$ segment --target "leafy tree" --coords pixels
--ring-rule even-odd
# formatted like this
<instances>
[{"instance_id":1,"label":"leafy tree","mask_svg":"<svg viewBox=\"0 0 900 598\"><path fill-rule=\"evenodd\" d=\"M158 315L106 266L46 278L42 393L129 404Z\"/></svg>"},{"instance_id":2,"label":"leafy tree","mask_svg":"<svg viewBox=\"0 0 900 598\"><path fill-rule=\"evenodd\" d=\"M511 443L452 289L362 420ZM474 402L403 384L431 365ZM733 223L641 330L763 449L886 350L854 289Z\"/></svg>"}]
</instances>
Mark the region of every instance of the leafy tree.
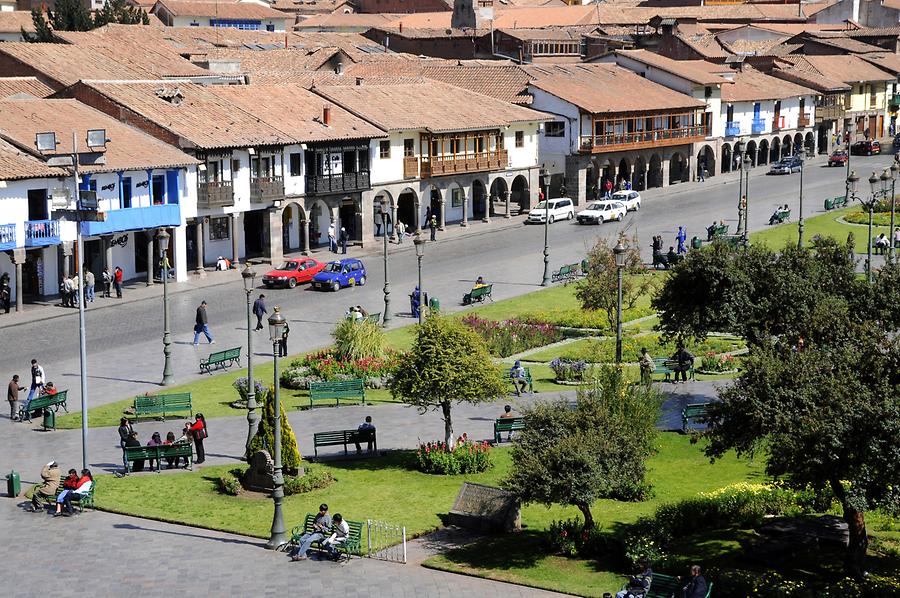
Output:
<instances>
[{"instance_id":1,"label":"leafy tree","mask_svg":"<svg viewBox=\"0 0 900 598\"><path fill-rule=\"evenodd\" d=\"M47 43L55 41L52 34L52 30L43 13L40 9L34 8L31 12L32 21L35 28L35 34L31 34L25 31L23 26L21 30L22 38L28 42L40 42Z\"/></svg>"},{"instance_id":2,"label":"leafy tree","mask_svg":"<svg viewBox=\"0 0 900 598\"><path fill-rule=\"evenodd\" d=\"M592 528L594 523L591 507L600 498L636 499L645 494L647 487L645 481L646 461L654 451L655 427L662 401L657 390L646 386L627 383L620 369L608 366L601 368L592 389L579 391L576 405L574 409L564 400L540 402L523 412L526 425L512 451L513 468L502 485L514 493L522 503L563 504L576 506L584 514L584 530Z\"/></svg>"},{"instance_id":3,"label":"leafy tree","mask_svg":"<svg viewBox=\"0 0 900 598\"><path fill-rule=\"evenodd\" d=\"M441 410L445 426L445 440L448 447L452 447L454 439L451 415L452 402L466 402L475 404L504 396L508 390L500 370L493 362L482 339L473 331L457 320L432 313L418 329L418 336L409 352L402 355L390 386L392 395L416 407L422 415L429 410Z\"/></svg>"},{"instance_id":4,"label":"leafy tree","mask_svg":"<svg viewBox=\"0 0 900 598\"><path fill-rule=\"evenodd\" d=\"M149 25L149 18L146 12L139 7L128 5L125 0L106 0L102 9L96 12L94 16L94 27L100 27L110 23L125 24L138 24Z\"/></svg>"},{"instance_id":5,"label":"leafy tree","mask_svg":"<svg viewBox=\"0 0 900 598\"><path fill-rule=\"evenodd\" d=\"M386 353L386 339L382 328L376 323L366 319L358 320L344 318L336 326L332 334L334 341L334 349L339 357L346 360L356 360L364 358L383 358Z\"/></svg>"},{"instance_id":6,"label":"leafy tree","mask_svg":"<svg viewBox=\"0 0 900 598\"><path fill-rule=\"evenodd\" d=\"M270 387L264 392L264 396L256 396L257 401L263 402L263 410L256 436L251 441L247 451L250 456L260 450L265 450L272 454L274 445L274 412L275 408L274 389ZM301 458L295 435L289 422L283 404L280 411L281 421L281 450L282 466L285 473L294 474L299 470Z\"/></svg>"},{"instance_id":7,"label":"leafy tree","mask_svg":"<svg viewBox=\"0 0 900 598\"><path fill-rule=\"evenodd\" d=\"M93 17L84 3L80 0L57 0L53 11L48 10L46 17L41 9L33 9L31 13L36 34L29 34L22 29L23 39L29 42L38 42L49 43L57 41L53 35L53 31L88 31L112 23L149 25L149 18L146 12L141 8L128 5L125 0L107 0L103 8L95 13Z\"/></svg>"},{"instance_id":8,"label":"leafy tree","mask_svg":"<svg viewBox=\"0 0 900 598\"><path fill-rule=\"evenodd\" d=\"M588 266L587 276L576 286L576 296L586 310L600 310L605 312L610 328L615 328L618 298L618 274L611 240L605 238L598 240L587 256ZM640 298L651 290L653 283L652 277L647 276L641 260L639 245L635 236L626 251L626 263L623 273L622 296L622 310L632 309Z\"/></svg>"},{"instance_id":9,"label":"leafy tree","mask_svg":"<svg viewBox=\"0 0 900 598\"><path fill-rule=\"evenodd\" d=\"M898 398L900 346L872 325L856 323L847 318L832 323L840 328L833 336L842 340L825 344L809 343L800 352L770 342L754 348L735 384L721 392L722 403L711 406L706 454L715 459L734 449L740 456L765 452L767 472L796 487L830 488L839 502L850 533L844 564L846 574L862 577L867 546L865 511L879 506L895 512L900 510L900 490L896 485L900 475L900 405Z\"/></svg>"}]
</instances>

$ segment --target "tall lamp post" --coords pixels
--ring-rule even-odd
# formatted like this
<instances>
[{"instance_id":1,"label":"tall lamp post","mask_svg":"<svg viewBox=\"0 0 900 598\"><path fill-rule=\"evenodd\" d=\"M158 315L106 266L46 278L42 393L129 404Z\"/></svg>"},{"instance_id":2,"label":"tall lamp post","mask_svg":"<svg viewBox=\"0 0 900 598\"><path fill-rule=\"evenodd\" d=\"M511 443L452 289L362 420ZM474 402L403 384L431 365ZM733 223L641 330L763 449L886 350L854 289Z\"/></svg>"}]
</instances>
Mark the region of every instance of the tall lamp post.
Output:
<instances>
[{"instance_id":1,"label":"tall lamp post","mask_svg":"<svg viewBox=\"0 0 900 598\"><path fill-rule=\"evenodd\" d=\"M854 173L851 169L851 155L852 157L850 138L850 134L852 130L851 125L847 124L844 131L845 150L847 157L846 165L847 181L845 189L845 206L855 194L855 189L850 190L850 179Z\"/></svg>"},{"instance_id":2,"label":"tall lamp post","mask_svg":"<svg viewBox=\"0 0 900 598\"><path fill-rule=\"evenodd\" d=\"M742 242L745 249L749 246L749 191L750 171L752 163L750 157L745 154L742 163L742 169L745 173L745 188L743 198L744 226Z\"/></svg>"},{"instance_id":3,"label":"tall lamp post","mask_svg":"<svg viewBox=\"0 0 900 598\"><path fill-rule=\"evenodd\" d=\"M744 188L744 171L742 167L742 162L738 162L739 179L738 192L738 219L737 232L741 233L745 224L744 221ZM733 148L736 154L743 154L743 141L738 141ZM728 165L730 168L731 164Z\"/></svg>"},{"instance_id":4,"label":"tall lamp post","mask_svg":"<svg viewBox=\"0 0 900 598\"><path fill-rule=\"evenodd\" d=\"M617 309L616 332L616 363L622 363L622 299L623 271L626 264L626 258L627 248L624 244L621 236L613 250L617 272Z\"/></svg>"},{"instance_id":5,"label":"tall lamp post","mask_svg":"<svg viewBox=\"0 0 900 598\"><path fill-rule=\"evenodd\" d=\"M549 261L549 247L548 243L549 223L549 190L550 176L547 171L543 171L540 175L540 180L541 186L544 190L545 215L544 222L544 246L543 253L544 265L543 276L541 286L549 286L551 280L550 276Z\"/></svg>"},{"instance_id":6,"label":"tall lamp post","mask_svg":"<svg viewBox=\"0 0 900 598\"><path fill-rule=\"evenodd\" d=\"M803 179L805 160L805 152L801 151L798 155L798 159L800 160L800 171L799 194L799 208L798 231L798 248L803 248L803 242L804 224L803 215Z\"/></svg>"},{"instance_id":7,"label":"tall lamp post","mask_svg":"<svg viewBox=\"0 0 900 598\"><path fill-rule=\"evenodd\" d=\"M895 187L898 176L900 173L900 166L895 156L895 160L889 169L891 182L891 208L890 227L889 232L890 242L888 254L888 260L889 262L893 261L895 246L894 232L895 228Z\"/></svg>"},{"instance_id":8,"label":"tall lamp post","mask_svg":"<svg viewBox=\"0 0 900 598\"><path fill-rule=\"evenodd\" d=\"M384 306L382 318L382 326L386 329L391 320L390 305L389 271L388 256L388 241L387 224L389 213L389 209L388 202L382 197L380 204L380 213L382 222L383 236L384 285L383 289L384 299Z\"/></svg>"},{"instance_id":9,"label":"tall lamp post","mask_svg":"<svg viewBox=\"0 0 900 598\"><path fill-rule=\"evenodd\" d=\"M280 311L280 307L275 306L273 314L268 318L270 336L273 346L274 368L274 439L273 443L274 461L273 490L272 495L274 506L273 520L270 533L270 539L266 545L267 549L276 549L285 543L287 538L282 509L284 494L284 480L282 472L281 437L280 387L279 374L279 345L286 322Z\"/></svg>"},{"instance_id":10,"label":"tall lamp post","mask_svg":"<svg viewBox=\"0 0 900 598\"><path fill-rule=\"evenodd\" d=\"M164 323L163 340L164 364L163 376L161 385L166 386L173 384L174 380L171 363L171 341L169 319L169 302L167 284L169 273L169 263L167 255L170 237L165 228L161 228L157 235L157 239L159 247L159 251L161 274L163 281L163 308Z\"/></svg>"},{"instance_id":11,"label":"tall lamp post","mask_svg":"<svg viewBox=\"0 0 900 598\"><path fill-rule=\"evenodd\" d=\"M247 352L248 369L247 380L248 435L245 447L245 458L249 459L250 455L248 451L251 441L256 435L258 429L259 417L256 411L258 407L255 394L255 383L253 375L253 346L252 342L253 332L251 312L251 295L254 289L256 273L251 267L249 262L245 262L245 267L241 273L244 288L246 296L246 307L248 343Z\"/></svg>"},{"instance_id":12,"label":"tall lamp post","mask_svg":"<svg viewBox=\"0 0 900 598\"><path fill-rule=\"evenodd\" d=\"M419 309L418 310L418 322L421 326L423 322L424 295L422 284L422 261L424 256L425 240L420 233L417 233L413 241L417 258L418 268Z\"/></svg>"}]
</instances>

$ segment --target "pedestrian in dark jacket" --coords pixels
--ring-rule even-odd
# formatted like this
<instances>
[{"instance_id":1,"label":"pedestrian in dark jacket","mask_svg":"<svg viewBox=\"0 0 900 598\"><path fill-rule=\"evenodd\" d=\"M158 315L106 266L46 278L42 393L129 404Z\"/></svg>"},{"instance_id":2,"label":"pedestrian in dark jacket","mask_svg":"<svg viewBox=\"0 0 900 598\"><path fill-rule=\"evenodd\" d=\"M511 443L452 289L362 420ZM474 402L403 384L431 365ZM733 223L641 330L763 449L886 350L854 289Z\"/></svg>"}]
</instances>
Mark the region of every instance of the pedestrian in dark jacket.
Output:
<instances>
[{"instance_id":1,"label":"pedestrian in dark jacket","mask_svg":"<svg viewBox=\"0 0 900 598\"><path fill-rule=\"evenodd\" d=\"M263 317L267 312L265 301L265 294L260 294L258 298L254 302L252 309L253 314L257 316L257 324L254 330L257 331L263 329L262 321Z\"/></svg>"},{"instance_id":2,"label":"pedestrian in dark jacket","mask_svg":"<svg viewBox=\"0 0 900 598\"><path fill-rule=\"evenodd\" d=\"M683 383L687 381L687 372L693 367L694 359L695 359L693 354L686 350L683 344L679 344L676 351L672 357L673 361L677 362L674 379L677 384L679 372L681 375Z\"/></svg>"},{"instance_id":3,"label":"pedestrian in dark jacket","mask_svg":"<svg viewBox=\"0 0 900 598\"><path fill-rule=\"evenodd\" d=\"M209 344L214 344L215 341L210 333L208 328L207 303L202 301L196 312L194 331L194 336L193 345L198 347L199 341L199 337L202 332L205 335Z\"/></svg>"},{"instance_id":4,"label":"pedestrian in dark jacket","mask_svg":"<svg viewBox=\"0 0 900 598\"><path fill-rule=\"evenodd\" d=\"M281 338L279 342L279 357L286 357L287 355L288 337L290 332L290 328L286 319L284 325Z\"/></svg>"},{"instance_id":5,"label":"pedestrian in dark jacket","mask_svg":"<svg viewBox=\"0 0 900 598\"><path fill-rule=\"evenodd\" d=\"M683 586L682 591L683 598L705 598L708 592L708 584L704 577L701 574L701 568L697 565L693 565L691 568L691 575L687 583Z\"/></svg>"},{"instance_id":6,"label":"pedestrian in dark jacket","mask_svg":"<svg viewBox=\"0 0 900 598\"><path fill-rule=\"evenodd\" d=\"M10 405L10 419L14 421L18 420L18 402L19 392L26 390L25 387L20 386L19 381L19 375L14 375L8 385L8 401Z\"/></svg>"},{"instance_id":7,"label":"pedestrian in dark jacket","mask_svg":"<svg viewBox=\"0 0 900 598\"><path fill-rule=\"evenodd\" d=\"M339 234L339 240L342 254L347 254L347 248L349 240L349 234L345 227L341 227Z\"/></svg>"}]
</instances>

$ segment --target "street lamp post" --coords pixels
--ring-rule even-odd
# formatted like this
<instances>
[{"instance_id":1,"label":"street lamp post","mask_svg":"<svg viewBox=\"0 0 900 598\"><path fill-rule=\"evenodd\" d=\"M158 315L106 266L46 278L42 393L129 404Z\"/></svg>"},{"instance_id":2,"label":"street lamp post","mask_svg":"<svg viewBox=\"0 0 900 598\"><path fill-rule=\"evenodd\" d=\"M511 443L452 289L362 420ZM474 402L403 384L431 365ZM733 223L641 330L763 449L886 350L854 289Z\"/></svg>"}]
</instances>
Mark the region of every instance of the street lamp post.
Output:
<instances>
[{"instance_id":1,"label":"street lamp post","mask_svg":"<svg viewBox=\"0 0 900 598\"><path fill-rule=\"evenodd\" d=\"M543 276L541 286L549 286L551 280L550 276L549 261L549 247L548 243L549 223L549 191L550 175L544 170L540 175L541 186L545 190L544 195L545 210L544 229L544 246L543 253L544 265Z\"/></svg>"},{"instance_id":2,"label":"street lamp post","mask_svg":"<svg viewBox=\"0 0 900 598\"><path fill-rule=\"evenodd\" d=\"M380 213L382 222L383 236L384 284L383 290L384 298L384 306L382 318L382 325L386 329L391 319L390 306L389 270L388 257L388 243L387 224L389 212L389 207L387 201L382 197L380 204Z\"/></svg>"},{"instance_id":3,"label":"street lamp post","mask_svg":"<svg viewBox=\"0 0 900 598\"><path fill-rule=\"evenodd\" d=\"M738 193L738 220L737 231L739 234L743 230L744 220L744 200L743 202L744 176L743 164L741 161L738 165L739 178ZM734 146L734 151L738 154L743 152L743 141L738 141ZM734 161L733 159L729 158L732 164L728 164L729 168L730 168Z\"/></svg>"},{"instance_id":4,"label":"street lamp post","mask_svg":"<svg viewBox=\"0 0 900 598\"><path fill-rule=\"evenodd\" d=\"M743 198L744 225L742 242L745 249L748 247L749 241L749 192L750 170L752 162L749 156L745 154L742 164L742 169L745 173L745 189Z\"/></svg>"},{"instance_id":5,"label":"street lamp post","mask_svg":"<svg viewBox=\"0 0 900 598\"><path fill-rule=\"evenodd\" d=\"M256 411L258 407L255 392L255 383L253 375L253 345L252 341L253 333L251 310L251 295L254 289L256 272L251 267L249 262L245 262L245 267L241 273L244 288L246 296L246 307L248 344L247 351L248 370L247 379L248 436L245 446L245 458L250 460L249 447L258 430L259 416Z\"/></svg>"},{"instance_id":6,"label":"street lamp post","mask_svg":"<svg viewBox=\"0 0 900 598\"><path fill-rule=\"evenodd\" d=\"M613 250L617 272L617 309L616 332L616 364L622 363L622 299L623 271L626 264L626 258L627 248L623 243L621 236Z\"/></svg>"},{"instance_id":7,"label":"street lamp post","mask_svg":"<svg viewBox=\"0 0 900 598\"><path fill-rule=\"evenodd\" d=\"M274 506L273 520L270 532L270 538L265 548L274 550L285 543L287 538L282 509L284 494L284 480L282 470L281 439L280 387L279 374L279 346L286 323L285 319L280 312L280 308L276 306L272 315L268 319L270 336L273 346L274 370L274 431L273 452L274 464L273 487L272 495Z\"/></svg>"},{"instance_id":8,"label":"street lamp post","mask_svg":"<svg viewBox=\"0 0 900 598\"><path fill-rule=\"evenodd\" d=\"M888 254L888 260L889 262L893 261L895 245L894 233L895 227L895 187L898 176L900 173L900 166L895 156L895 160L889 169L891 182L891 208L890 227L889 232L890 242Z\"/></svg>"},{"instance_id":9,"label":"street lamp post","mask_svg":"<svg viewBox=\"0 0 900 598\"><path fill-rule=\"evenodd\" d=\"M163 339L164 367L161 385L166 386L173 384L174 380L171 363L171 341L169 319L169 304L167 284L170 266L167 258L170 236L164 228L160 228L157 236L159 251L161 274L163 281L163 308L164 323Z\"/></svg>"},{"instance_id":10,"label":"street lamp post","mask_svg":"<svg viewBox=\"0 0 900 598\"><path fill-rule=\"evenodd\" d=\"M801 152L797 155L800 162L800 171L799 194L799 208L798 231L798 248L803 248L803 242L804 224L803 215L803 179L805 160L805 152Z\"/></svg>"},{"instance_id":11,"label":"street lamp post","mask_svg":"<svg viewBox=\"0 0 900 598\"><path fill-rule=\"evenodd\" d=\"M413 241L417 258L418 266L418 280L419 298L418 323L421 325L423 321L424 298L425 296L422 285L422 261L424 256L425 240L420 233L417 233Z\"/></svg>"},{"instance_id":12,"label":"street lamp post","mask_svg":"<svg viewBox=\"0 0 900 598\"><path fill-rule=\"evenodd\" d=\"M854 175L854 171L851 171L851 158L852 154L851 150L850 135L852 130L849 124L845 128L845 134L844 138L845 144L845 149L847 157L846 165L847 181L845 189L845 205L848 204L851 198L855 193L855 189L850 189L850 178Z\"/></svg>"}]
</instances>

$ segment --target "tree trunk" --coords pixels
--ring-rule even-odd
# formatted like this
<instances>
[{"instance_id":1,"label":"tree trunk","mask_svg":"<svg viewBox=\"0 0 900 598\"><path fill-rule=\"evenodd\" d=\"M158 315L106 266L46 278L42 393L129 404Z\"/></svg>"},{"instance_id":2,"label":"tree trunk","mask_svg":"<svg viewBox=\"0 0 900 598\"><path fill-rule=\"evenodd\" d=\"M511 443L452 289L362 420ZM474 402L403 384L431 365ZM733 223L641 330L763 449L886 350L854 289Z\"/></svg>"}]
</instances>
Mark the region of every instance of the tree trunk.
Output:
<instances>
[{"instance_id":1,"label":"tree trunk","mask_svg":"<svg viewBox=\"0 0 900 598\"><path fill-rule=\"evenodd\" d=\"M848 546L845 554L844 571L847 575L857 579L862 579L865 575L865 559L867 551L868 543L865 521L865 513L849 505L843 485L837 479L830 482L835 495L842 504L843 517L848 526L849 538Z\"/></svg>"},{"instance_id":2,"label":"tree trunk","mask_svg":"<svg viewBox=\"0 0 900 598\"><path fill-rule=\"evenodd\" d=\"M582 513L584 517L585 521L583 528L583 531L587 531L593 528L595 524L592 515L589 504L585 502L580 502L575 505Z\"/></svg>"},{"instance_id":3,"label":"tree trunk","mask_svg":"<svg viewBox=\"0 0 900 598\"><path fill-rule=\"evenodd\" d=\"M443 401L441 405L445 427L445 441L448 449L452 450L454 438L451 415L451 405L449 401Z\"/></svg>"}]
</instances>

